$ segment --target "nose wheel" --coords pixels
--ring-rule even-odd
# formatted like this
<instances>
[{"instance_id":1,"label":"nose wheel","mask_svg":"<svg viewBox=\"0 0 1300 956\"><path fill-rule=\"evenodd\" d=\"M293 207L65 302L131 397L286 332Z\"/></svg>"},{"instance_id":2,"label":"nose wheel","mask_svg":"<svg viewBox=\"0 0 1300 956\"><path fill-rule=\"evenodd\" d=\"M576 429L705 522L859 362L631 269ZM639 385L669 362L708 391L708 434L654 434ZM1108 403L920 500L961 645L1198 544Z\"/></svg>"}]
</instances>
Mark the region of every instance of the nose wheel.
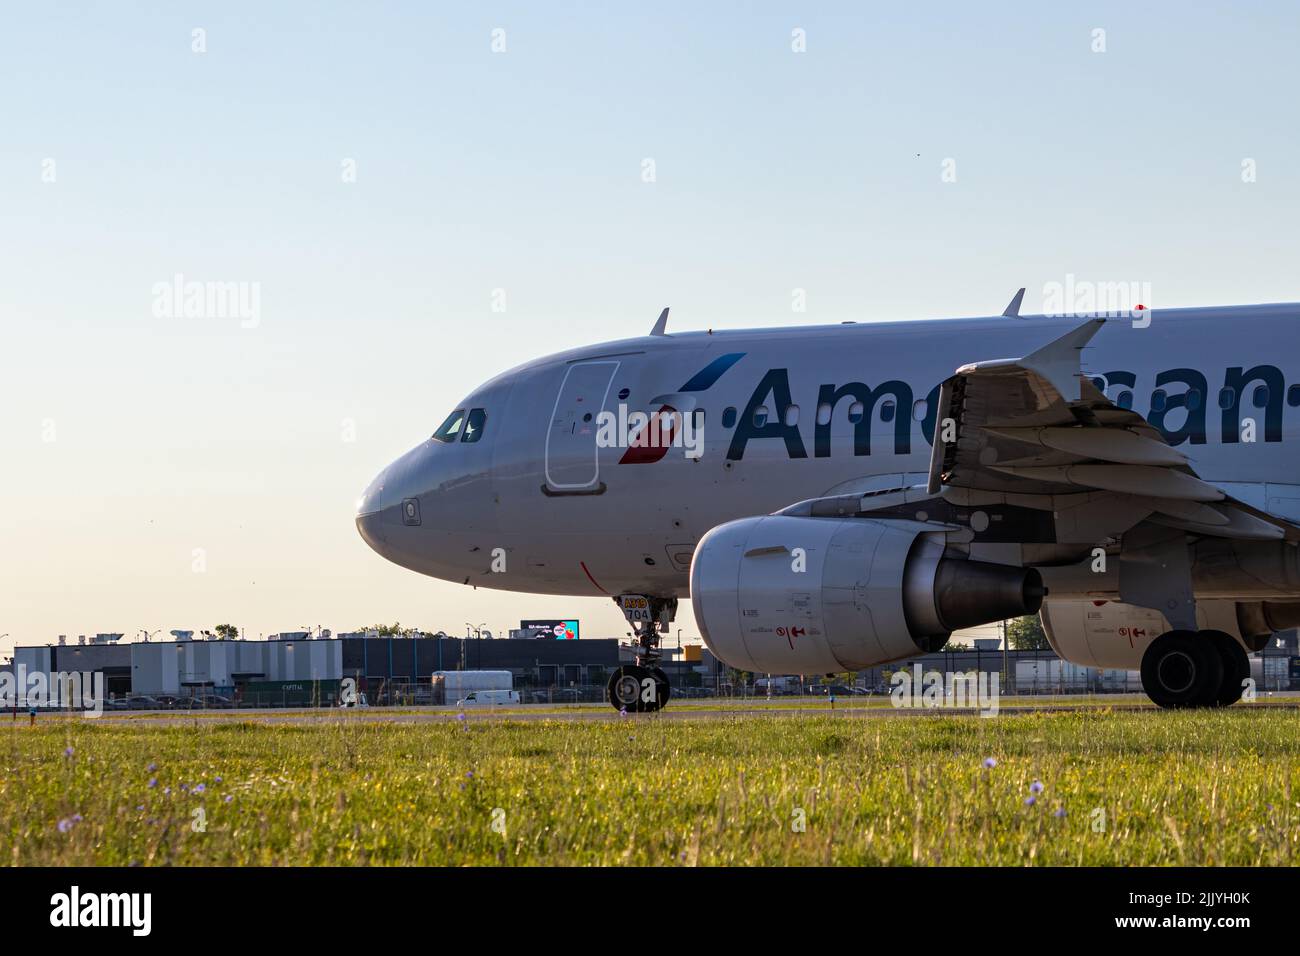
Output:
<instances>
[{"instance_id":1,"label":"nose wheel","mask_svg":"<svg viewBox=\"0 0 1300 956\"><path fill-rule=\"evenodd\" d=\"M669 627L674 617L677 604L676 598L647 597L640 595L621 595L616 599L633 630L639 646L634 664L621 666L614 671L607 685L608 700L615 709L628 713L648 713L657 711L666 705L671 695L671 688L667 675L658 664L661 656L660 643L660 629Z\"/></svg>"},{"instance_id":2,"label":"nose wheel","mask_svg":"<svg viewBox=\"0 0 1300 956\"><path fill-rule=\"evenodd\" d=\"M660 667L650 668L637 665L624 665L615 670L608 684L609 703L622 712L633 713L646 713L658 711L668 702L671 690L667 677Z\"/></svg>"}]
</instances>

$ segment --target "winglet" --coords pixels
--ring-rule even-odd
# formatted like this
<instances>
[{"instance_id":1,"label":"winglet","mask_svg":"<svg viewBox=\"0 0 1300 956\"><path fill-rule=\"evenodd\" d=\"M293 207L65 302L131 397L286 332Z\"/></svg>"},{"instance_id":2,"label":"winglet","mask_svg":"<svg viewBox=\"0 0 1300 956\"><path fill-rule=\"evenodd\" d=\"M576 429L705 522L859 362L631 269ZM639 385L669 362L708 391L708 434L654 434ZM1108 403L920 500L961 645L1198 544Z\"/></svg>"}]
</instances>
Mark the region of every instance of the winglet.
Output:
<instances>
[{"instance_id":1,"label":"winglet","mask_svg":"<svg viewBox=\"0 0 1300 956\"><path fill-rule=\"evenodd\" d=\"M1083 374L1081 364L1081 351L1106 321L1104 317L1094 317L1057 339L1021 358L984 361L965 365L957 369L957 375L981 373L1004 374L1022 369L1032 371L1048 382L1067 403L1081 401L1080 381Z\"/></svg>"},{"instance_id":2,"label":"winglet","mask_svg":"<svg viewBox=\"0 0 1300 956\"><path fill-rule=\"evenodd\" d=\"M649 334L652 336L662 336L666 334L666 324L669 312L669 308L665 307L662 311Z\"/></svg>"},{"instance_id":3,"label":"winglet","mask_svg":"<svg viewBox=\"0 0 1300 956\"><path fill-rule=\"evenodd\" d=\"M1019 317L1019 312L1026 289L1022 287L1017 292L1002 314L1005 317Z\"/></svg>"},{"instance_id":4,"label":"winglet","mask_svg":"<svg viewBox=\"0 0 1300 956\"><path fill-rule=\"evenodd\" d=\"M1020 360L1023 367L1034 371L1052 384L1066 402L1075 402L1081 399L1080 379L1082 375L1081 360L1081 351L1105 323L1105 317L1096 317L1089 320L1054 341L1031 353Z\"/></svg>"}]
</instances>

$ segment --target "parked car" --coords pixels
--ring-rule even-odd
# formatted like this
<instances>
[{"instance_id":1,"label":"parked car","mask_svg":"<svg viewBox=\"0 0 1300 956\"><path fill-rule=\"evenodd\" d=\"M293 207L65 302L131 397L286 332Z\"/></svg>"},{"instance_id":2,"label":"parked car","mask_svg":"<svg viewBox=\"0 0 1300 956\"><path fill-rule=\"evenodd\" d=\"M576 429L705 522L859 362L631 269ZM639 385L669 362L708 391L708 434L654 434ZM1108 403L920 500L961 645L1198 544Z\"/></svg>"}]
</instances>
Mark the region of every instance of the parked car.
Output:
<instances>
[{"instance_id":1,"label":"parked car","mask_svg":"<svg viewBox=\"0 0 1300 956\"><path fill-rule=\"evenodd\" d=\"M477 690L471 692L464 698L457 701L456 707L494 706L516 704L520 704L520 696L518 691L512 690Z\"/></svg>"},{"instance_id":2,"label":"parked car","mask_svg":"<svg viewBox=\"0 0 1300 956\"><path fill-rule=\"evenodd\" d=\"M129 709L134 710L149 710L164 709L165 705L160 702L157 698L149 695L133 695L126 699L126 704Z\"/></svg>"}]
</instances>

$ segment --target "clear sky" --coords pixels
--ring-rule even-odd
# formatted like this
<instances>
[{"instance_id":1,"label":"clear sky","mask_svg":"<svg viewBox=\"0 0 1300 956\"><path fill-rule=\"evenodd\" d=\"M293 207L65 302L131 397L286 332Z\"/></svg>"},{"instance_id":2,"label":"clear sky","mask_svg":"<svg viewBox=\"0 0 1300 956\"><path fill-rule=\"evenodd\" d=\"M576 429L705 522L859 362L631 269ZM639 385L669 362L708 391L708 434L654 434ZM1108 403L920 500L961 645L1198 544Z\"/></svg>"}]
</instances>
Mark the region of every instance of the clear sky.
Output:
<instances>
[{"instance_id":1,"label":"clear sky","mask_svg":"<svg viewBox=\"0 0 1300 956\"><path fill-rule=\"evenodd\" d=\"M387 620L464 634L465 621L503 631L523 617L581 617L586 636L623 633L612 602L483 592L419 577L373 555L353 528L354 501L380 466L425 437L474 384L539 353L646 332L664 304L676 329L997 313L1021 284L1035 312L1050 281L1147 282L1159 306L1299 300L1300 15L1282 3L752 4L341 4L307 3L9 4L0 18L0 592L0 649L82 633L241 625L250 636L316 624L343 630ZM259 295L257 321L168 313L155 288L175 277L246 284ZM792 290L806 289L807 312L792 313ZM506 311L492 311L494 289L505 290Z\"/></svg>"}]
</instances>

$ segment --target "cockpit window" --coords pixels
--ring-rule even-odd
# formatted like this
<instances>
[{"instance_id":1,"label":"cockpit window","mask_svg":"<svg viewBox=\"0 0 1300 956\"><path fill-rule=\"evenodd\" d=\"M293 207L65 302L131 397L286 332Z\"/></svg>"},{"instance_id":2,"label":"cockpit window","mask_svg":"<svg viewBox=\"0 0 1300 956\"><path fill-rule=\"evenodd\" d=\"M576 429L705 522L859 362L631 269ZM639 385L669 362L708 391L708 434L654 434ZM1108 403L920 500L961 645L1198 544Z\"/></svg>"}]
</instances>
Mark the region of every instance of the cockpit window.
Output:
<instances>
[{"instance_id":1,"label":"cockpit window","mask_svg":"<svg viewBox=\"0 0 1300 956\"><path fill-rule=\"evenodd\" d=\"M465 418L465 409L458 409L450 414L432 435L432 439L444 442L454 442L461 431Z\"/></svg>"},{"instance_id":2,"label":"cockpit window","mask_svg":"<svg viewBox=\"0 0 1300 956\"><path fill-rule=\"evenodd\" d=\"M486 418L486 411L482 408L474 408L470 410L461 440L466 443L479 441L482 436Z\"/></svg>"}]
</instances>

